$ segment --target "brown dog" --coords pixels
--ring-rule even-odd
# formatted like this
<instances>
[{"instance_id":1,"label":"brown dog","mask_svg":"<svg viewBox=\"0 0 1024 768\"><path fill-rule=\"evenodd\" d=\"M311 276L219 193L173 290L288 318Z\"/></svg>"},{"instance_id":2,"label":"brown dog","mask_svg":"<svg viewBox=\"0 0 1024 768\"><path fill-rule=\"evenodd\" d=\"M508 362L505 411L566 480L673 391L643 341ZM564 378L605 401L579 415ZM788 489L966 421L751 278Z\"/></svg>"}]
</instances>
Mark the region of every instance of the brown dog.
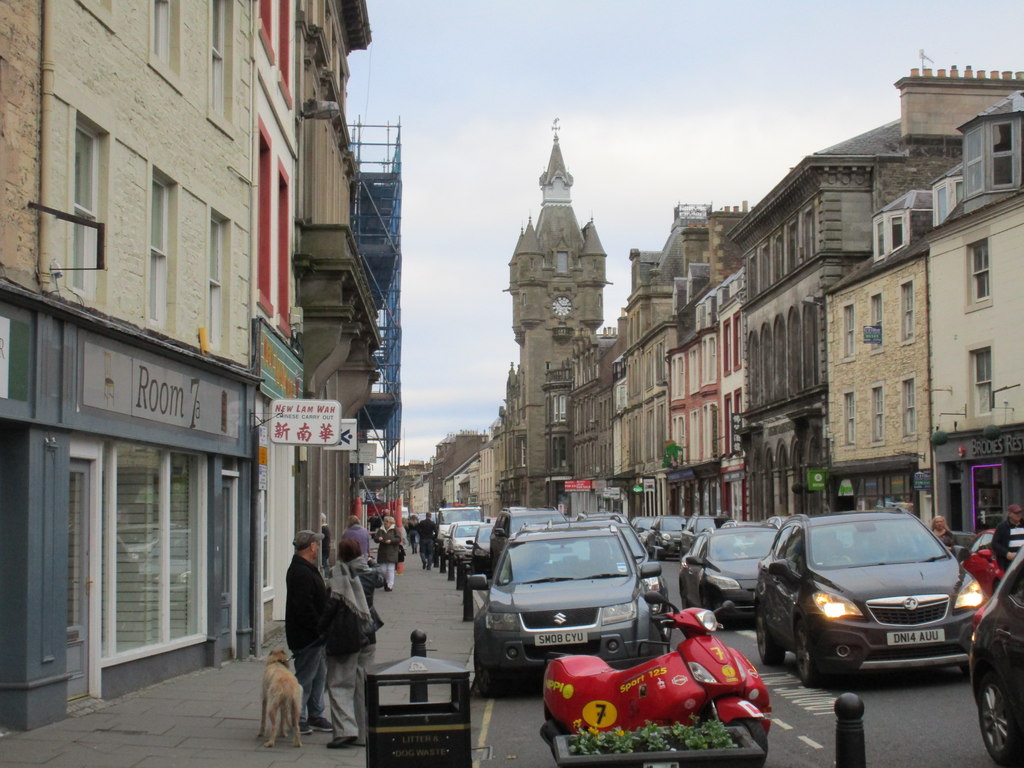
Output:
<instances>
[{"instance_id":1,"label":"brown dog","mask_svg":"<svg viewBox=\"0 0 1024 768\"><path fill-rule=\"evenodd\" d=\"M302 689L295 676L290 669L288 653L278 648L268 655L262 681L262 701L261 722L258 736L262 737L266 732L268 740L264 743L264 747L274 747L276 735L286 736L286 726L290 726L294 735L293 746L301 747L299 724L301 709ZM266 727L269 715L269 729Z\"/></svg>"}]
</instances>

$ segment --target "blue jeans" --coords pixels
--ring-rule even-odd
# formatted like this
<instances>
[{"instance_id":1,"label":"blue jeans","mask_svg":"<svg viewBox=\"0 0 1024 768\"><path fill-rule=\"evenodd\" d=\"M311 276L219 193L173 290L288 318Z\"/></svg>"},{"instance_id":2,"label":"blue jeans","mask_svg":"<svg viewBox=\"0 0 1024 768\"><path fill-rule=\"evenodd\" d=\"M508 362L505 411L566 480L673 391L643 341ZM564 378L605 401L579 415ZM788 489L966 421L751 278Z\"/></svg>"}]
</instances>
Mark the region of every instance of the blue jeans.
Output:
<instances>
[{"instance_id":1,"label":"blue jeans","mask_svg":"<svg viewBox=\"0 0 1024 768\"><path fill-rule=\"evenodd\" d=\"M408 539L413 553L418 552L420 537L418 530L410 530L408 534Z\"/></svg>"},{"instance_id":2,"label":"blue jeans","mask_svg":"<svg viewBox=\"0 0 1024 768\"><path fill-rule=\"evenodd\" d=\"M303 690L303 695L301 721L306 722L311 717L322 717L324 712L323 694L325 687L327 671L324 645L316 645L295 653L294 663L296 677Z\"/></svg>"},{"instance_id":3,"label":"blue jeans","mask_svg":"<svg viewBox=\"0 0 1024 768\"><path fill-rule=\"evenodd\" d=\"M430 568L433 563L434 540L429 537L425 537L420 541L419 553L421 557L421 561L424 568Z\"/></svg>"}]
</instances>

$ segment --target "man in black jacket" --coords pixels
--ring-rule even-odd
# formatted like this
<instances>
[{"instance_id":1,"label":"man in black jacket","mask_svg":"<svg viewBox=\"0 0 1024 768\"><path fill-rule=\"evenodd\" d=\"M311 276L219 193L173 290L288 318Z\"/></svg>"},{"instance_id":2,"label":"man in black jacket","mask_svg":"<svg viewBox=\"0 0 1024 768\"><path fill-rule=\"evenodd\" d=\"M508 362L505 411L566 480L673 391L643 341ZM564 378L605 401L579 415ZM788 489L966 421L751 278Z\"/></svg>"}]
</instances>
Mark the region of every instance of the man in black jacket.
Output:
<instances>
[{"instance_id":1,"label":"man in black jacket","mask_svg":"<svg viewBox=\"0 0 1024 768\"><path fill-rule=\"evenodd\" d=\"M432 519L432 513L426 512L424 519L417 524L417 530L419 534L419 553L421 557L422 567L427 570L430 570L434 561L434 545L436 536L438 531L436 523Z\"/></svg>"},{"instance_id":2,"label":"man in black jacket","mask_svg":"<svg viewBox=\"0 0 1024 768\"><path fill-rule=\"evenodd\" d=\"M293 542L295 553L286 575L287 595L286 600L285 627L287 643L293 654L296 676L303 689L303 698L300 733L309 734L314 730L332 732L331 722L324 717L323 695L326 678L326 663L323 641L319 632L319 623L327 602L327 590L319 568L319 553L323 535L307 529L297 533Z\"/></svg>"},{"instance_id":3,"label":"man in black jacket","mask_svg":"<svg viewBox=\"0 0 1024 768\"><path fill-rule=\"evenodd\" d=\"M1005 572L1024 544L1024 525L1022 525L1022 507L1017 504L1012 504L1007 507L1007 518L999 523L995 529L991 545L999 565Z\"/></svg>"}]
</instances>

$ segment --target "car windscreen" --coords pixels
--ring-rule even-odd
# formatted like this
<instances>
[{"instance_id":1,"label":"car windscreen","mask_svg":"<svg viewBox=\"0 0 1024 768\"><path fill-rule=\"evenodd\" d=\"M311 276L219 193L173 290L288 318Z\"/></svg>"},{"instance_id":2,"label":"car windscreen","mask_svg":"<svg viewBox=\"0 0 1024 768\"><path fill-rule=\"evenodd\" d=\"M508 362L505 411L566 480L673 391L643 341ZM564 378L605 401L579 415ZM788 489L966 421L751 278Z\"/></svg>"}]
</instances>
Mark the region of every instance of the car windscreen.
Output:
<instances>
[{"instance_id":1,"label":"car windscreen","mask_svg":"<svg viewBox=\"0 0 1024 768\"><path fill-rule=\"evenodd\" d=\"M944 545L915 519L895 517L875 520L858 520L854 518L844 522L809 527L808 546L808 559L816 568L841 568L881 564L910 563L943 559L950 556Z\"/></svg>"},{"instance_id":2,"label":"car windscreen","mask_svg":"<svg viewBox=\"0 0 1024 768\"><path fill-rule=\"evenodd\" d=\"M467 523L460 523L453 526L452 532L452 536L456 538L468 538L475 536L477 529L481 526Z\"/></svg>"},{"instance_id":3,"label":"car windscreen","mask_svg":"<svg viewBox=\"0 0 1024 768\"><path fill-rule=\"evenodd\" d=\"M496 585L522 584L607 578L620 578L630 575L629 561L618 536L612 535L577 537L559 539L526 539L510 544L495 580Z\"/></svg>"},{"instance_id":4,"label":"car windscreen","mask_svg":"<svg viewBox=\"0 0 1024 768\"><path fill-rule=\"evenodd\" d=\"M533 514L511 516L510 521L511 531L515 532L521 529L525 525L530 525L548 522L564 522L565 517L556 511L550 512L541 512Z\"/></svg>"},{"instance_id":5,"label":"car windscreen","mask_svg":"<svg viewBox=\"0 0 1024 768\"><path fill-rule=\"evenodd\" d=\"M685 518L674 516L662 518L659 525L661 531L665 531L676 532L681 531L685 522Z\"/></svg>"},{"instance_id":6,"label":"car windscreen","mask_svg":"<svg viewBox=\"0 0 1024 768\"><path fill-rule=\"evenodd\" d=\"M762 530L746 530L741 533L732 533L720 535L714 535L710 538L708 559L717 562L722 562L749 559L760 559L768 553L777 531L773 528Z\"/></svg>"}]
</instances>

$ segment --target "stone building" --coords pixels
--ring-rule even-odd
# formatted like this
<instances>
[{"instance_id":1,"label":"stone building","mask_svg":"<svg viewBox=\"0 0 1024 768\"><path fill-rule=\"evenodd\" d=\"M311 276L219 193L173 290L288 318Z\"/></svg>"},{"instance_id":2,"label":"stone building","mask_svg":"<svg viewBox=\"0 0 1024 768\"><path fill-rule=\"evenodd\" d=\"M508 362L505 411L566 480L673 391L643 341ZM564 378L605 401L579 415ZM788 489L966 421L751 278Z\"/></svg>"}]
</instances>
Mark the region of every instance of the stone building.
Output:
<instances>
[{"instance_id":1,"label":"stone building","mask_svg":"<svg viewBox=\"0 0 1024 768\"><path fill-rule=\"evenodd\" d=\"M907 191L927 185L960 159L960 142L956 127L1014 89L1010 78L975 78L973 72L961 74L955 70L914 71L896 83L901 95L901 118L803 158L730 234L744 252L747 296L744 306L748 362L748 382L743 444L747 458L751 514L757 520L771 515L828 510L836 504L838 486L834 477L824 491L814 490L830 462L828 415L825 291L872 254L871 217L886 204Z\"/></svg>"},{"instance_id":2,"label":"stone building","mask_svg":"<svg viewBox=\"0 0 1024 768\"><path fill-rule=\"evenodd\" d=\"M873 254L827 292L828 398L828 431L832 435L830 472L836 483L835 510L846 510L893 506L916 510L926 518L931 518L931 494L914 490L914 475L930 470L929 429L929 351L927 285L927 242L924 235L932 226L932 191L912 190L882 208L872 221Z\"/></svg>"},{"instance_id":3,"label":"stone building","mask_svg":"<svg viewBox=\"0 0 1024 768\"><path fill-rule=\"evenodd\" d=\"M593 221L580 228L570 201L573 178L566 169L556 133L547 169L541 176L542 206L535 226L531 220L521 233L510 263L509 292L512 298L514 336L520 348L520 361L509 373L500 433L494 438L503 444L499 450L505 461L498 472L501 505L550 506L566 503L565 480L570 478L571 438L568 409L571 369L564 367L572 352L573 339L580 330L593 334L603 321L603 293L606 257Z\"/></svg>"},{"instance_id":4,"label":"stone building","mask_svg":"<svg viewBox=\"0 0 1024 768\"><path fill-rule=\"evenodd\" d=\"M927 237L930 245L928 298L931 308L931 412L935 475L935 511L947 517L951 528L970 531L990 527L1004 516L1006 506L1024 499L1024 365L1016 336L1024 287L1020 258L1024 250L1024 166L1022 146L1024 123L1024 91L1017 91L966 121L960 128L963 135L963 199ZM958 187L953 175L936 183L933 195ZM1019 88L1024 73L1017 73Z\"/></svg>"},{"instance_id":5,"label":"stone building","mask_svg":"<svg viewBox=\"0 0 1024 768\"><path fill-rule=\"evenodd\" d=\"M488 442L488 435L467 430L454 434L447 435L436 447L434 456L430 463L430 506L428 511L435 511L444 506L454 505L458 501L455 497L456 486L453 481L456 471L472 458L478 455L481 449Z\"/></svg>"}]
</instances>

